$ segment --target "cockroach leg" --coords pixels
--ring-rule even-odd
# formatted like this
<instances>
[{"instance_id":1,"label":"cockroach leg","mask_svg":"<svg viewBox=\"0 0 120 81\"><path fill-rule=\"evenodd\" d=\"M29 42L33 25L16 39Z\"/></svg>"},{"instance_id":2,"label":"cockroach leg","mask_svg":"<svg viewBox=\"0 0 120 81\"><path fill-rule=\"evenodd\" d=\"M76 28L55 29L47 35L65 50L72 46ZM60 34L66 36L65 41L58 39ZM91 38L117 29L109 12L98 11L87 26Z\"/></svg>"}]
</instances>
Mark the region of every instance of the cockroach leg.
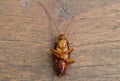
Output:
<instances>
[{"instance_id":1,"label":"cockroach leg","mask_svg":"<svg viewBox=\"0 0 120 81\"><path fill-rule=\"evenodd\" d=\"M60 56L59 54L55 49L51 49L52 53L52 55L58 58L60 58Z\"/></svg>"},{"instance_id":2,"label":"cockroach leg","mask_svg":"<svg viewBox=\"0 0 120 81\"><path fill-rule=\"evenodd\" d=\"M68 52L66 53L70 54L74 49L70 49L66 51Z\"/></svg>"},{"instance_id":3,"label":"cockroach leg","mask_svg":"<svg viewBox=\"0 0 120 81\"><path fill-rule=\"evenodd\" d=\"M66 64L71 64L75 62L73 59L67 58L69 59L64 60L68 63Z\"/></svg>"},{"instance_id":4,"label":"cockroach leg","mask_svg":"<svg viewBox=\"0 0 120 81\"><path fill-rule=\"evenodd\" d=\"M74 49L69 49L70 50L68 50L70 54Z\"/></svg>"},{"instance_id":5,"label":"cockroach leg","mask_svg":"<svg viewBox=\"0 0 120 81\"><path fill-rule=\"evenodd\" d=\"M51 51L57 54L58 54L60 53L56 50L52 48L51 47Z\"/></svg>"}]
</instances>

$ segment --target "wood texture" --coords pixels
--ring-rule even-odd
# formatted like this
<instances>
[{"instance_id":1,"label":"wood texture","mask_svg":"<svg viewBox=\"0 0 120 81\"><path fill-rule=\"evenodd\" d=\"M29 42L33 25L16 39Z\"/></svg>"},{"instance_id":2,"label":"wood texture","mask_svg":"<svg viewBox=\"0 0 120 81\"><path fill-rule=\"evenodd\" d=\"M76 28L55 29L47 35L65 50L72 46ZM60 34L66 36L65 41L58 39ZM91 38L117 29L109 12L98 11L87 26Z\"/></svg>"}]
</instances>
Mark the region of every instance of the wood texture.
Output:
<instances>
[{"instance_id":1,"label":"wood texture","mask_svg":"<svg viewBox=\"0 0 120 81\"><path fill-rule=\"evenodd\" d=\"M70 56L77 62L69 66L68 71L68 75L61 77L57 77L53 69L52 59L50 50L54 45L55 40L58 35L54 26L51 22L43 8L37 2L37 0L0 0L0 81L119 81L120 79L120 22L120 0L39 0L46 8L51 15L54 20L58 25L61 32L65 31L66 26L70 21L72 19L71 27L69 31L68 39L72 43L71 48L73 48L76 50Z\"/></svg>"}]
</instances>

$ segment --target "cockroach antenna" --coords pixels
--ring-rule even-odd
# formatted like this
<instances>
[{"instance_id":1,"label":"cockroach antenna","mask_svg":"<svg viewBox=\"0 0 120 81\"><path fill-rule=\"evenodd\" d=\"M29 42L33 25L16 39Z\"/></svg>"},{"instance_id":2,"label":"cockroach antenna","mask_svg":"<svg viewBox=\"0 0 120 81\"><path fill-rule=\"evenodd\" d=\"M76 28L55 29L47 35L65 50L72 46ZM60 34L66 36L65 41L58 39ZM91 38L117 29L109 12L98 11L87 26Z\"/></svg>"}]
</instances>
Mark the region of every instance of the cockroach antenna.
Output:
<instances>
[{"instance_id":1,"label":"cockroach antenna","mask_svg":"<svg viewBox=\"0 0 120 81\"><path fill-rule=\"evenodd\" d=\"M67 25L66 29L65 30L64 35L67 35L67 31L69 33L70 28L74 18L74 16L73 16L70 21Z\"/></svg>"},{"instance_id":2,"label":"cockroach antenna","mask_svg":"<svg viewBox=\"0 0 120 81\"><path fill-rule=\"evenodd\" d=\"M52 20L53 24L54 24L57 31L60 36L60 30L59 32L58 26L55 22L51 16L48 12L48 11L45 7L41 2L37 1L40 6L41 4L41 6L45 11L47 15L49 18L50 19Z\"/></svg>"}]
</instances>

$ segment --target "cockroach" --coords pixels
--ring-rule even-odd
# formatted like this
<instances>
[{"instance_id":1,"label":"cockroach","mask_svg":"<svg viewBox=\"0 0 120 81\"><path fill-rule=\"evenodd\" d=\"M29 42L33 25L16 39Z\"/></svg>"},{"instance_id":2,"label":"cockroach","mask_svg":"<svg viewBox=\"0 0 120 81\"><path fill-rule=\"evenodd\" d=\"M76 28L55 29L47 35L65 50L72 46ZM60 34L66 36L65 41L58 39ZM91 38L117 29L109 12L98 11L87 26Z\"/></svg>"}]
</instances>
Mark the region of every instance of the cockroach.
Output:
<instances>
[{"instance_id":1,"label":"cockroach","mask_svg":"<svg viewBox=\"0 0 120 81\"><path fill-rule=\"evenodd\" d=\"M51 49L54 62L55 67L57 74L57 75L61 76L65 74L66 72L66 71L68 64L71 64L75 62L74 60L70 58L70 55L73 50L73 48L72 50L69 46L69 42L64 34L60 34L57 39L56 41L56 45L55 48L53 48Z\"/></svg>"},{"instance_id":2,"label":"cockroach","mask_svg":"<svg viewBox=\"0 0 120 81\"><path fill-rule=\"evenodd\" d=\"M50 15L47 10L42 3L38 2L43 8L47 14L47 15L51 20L55 26L56 29L59 34L57 39L56 40L55 44L55 48L52 48L51 50L53 58L55 69L58 76L62 76L66 74L67 67L70 63L71 64L75 62L74 60L70 58L70 55L73 50L73 48L72 50L69 46L70 44L65 34L66 34L66 31L67 31L69 26L67 27L65 32L64 34L61 34L59 31L58 27L56 26L58 26L54 21Z\"/></svg>"}]
</instances>

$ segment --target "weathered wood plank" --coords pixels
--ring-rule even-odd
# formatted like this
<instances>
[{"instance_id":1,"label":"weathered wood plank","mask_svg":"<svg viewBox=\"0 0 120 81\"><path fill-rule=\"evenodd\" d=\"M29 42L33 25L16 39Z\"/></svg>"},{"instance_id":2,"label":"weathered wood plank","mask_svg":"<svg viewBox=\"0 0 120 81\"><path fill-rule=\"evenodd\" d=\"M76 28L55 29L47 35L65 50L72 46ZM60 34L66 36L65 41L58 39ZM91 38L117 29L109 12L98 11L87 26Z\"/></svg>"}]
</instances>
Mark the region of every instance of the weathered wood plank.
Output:
<instances>
[{"instance_id":1,"label":"weathered wood plank","mask_svg":"<svg viewBox=\"0 0 120 81\"><path fill-rule=\"evenodd\" d=\"M76 60L74 64L69 66L68 73L69 74L62 77L57 77L53 69L53 65L52 60L49 49L53 47L54 43L57 33L53 24L51 24L43 8L35 1L31 0L0 0L0 81L119 81L120 79L120 22L120 0L39 0L47 9L55 21L58 25L61 32L65 32L65 24L68 24L71 18L74 16L73 22L70 24L71 28L70 27L68 38L72 44L71 47L76 50L70 56ZM26 6L26 1L28 2Z\"/></svg>"}]
</instances>

